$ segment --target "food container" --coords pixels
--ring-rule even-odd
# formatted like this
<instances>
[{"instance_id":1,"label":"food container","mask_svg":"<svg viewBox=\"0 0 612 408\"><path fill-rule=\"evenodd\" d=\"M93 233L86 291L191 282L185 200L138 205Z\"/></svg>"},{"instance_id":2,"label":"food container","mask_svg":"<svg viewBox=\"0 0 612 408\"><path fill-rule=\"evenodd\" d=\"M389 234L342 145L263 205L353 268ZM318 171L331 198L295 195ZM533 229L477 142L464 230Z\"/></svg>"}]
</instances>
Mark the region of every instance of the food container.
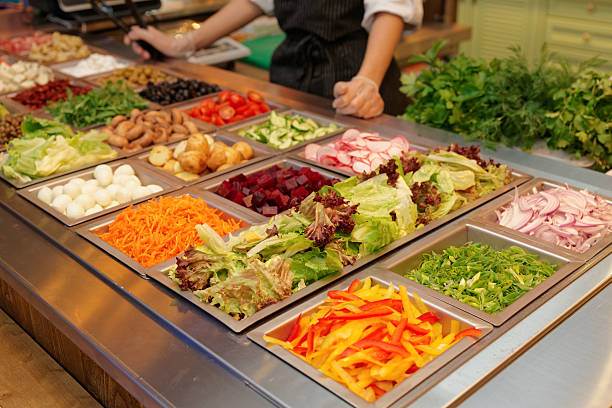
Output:
<instances>
[{"instance_id":1,"label":"food container","mask_svg":"<svg viewBox=\"0 0 612 408\"><path fill-rule=\"evenodd\" d=\"M0 98L0 102L6 106L11 106L15 109L22 113L32 114L36 113L42 117L41 112L47 117L52 118L47 112L44 107L34 110L30 109L28 106L24 105L19 102L12 99L14 97L25 90L21 90L19 91L13 92L6 94ZM75 86L86 87L93 88L91 89L98 87L86 82L81 80L75 79L71 79L64 74L58 73L56 71L55 76L56 74L55 80L59 80L70 79L69 84Z\"/></svg>"},{"instance_id":2,"label":"food container","mask_svg":"<svg viewBox=\"0 0 612 408\"><path fill-rule=\"evenodd\" d=\"M106 83L102 80L106 77L112 74L115 70L104 72L86 76L82 78L84 80L97 86L101 86ZM177 72L171 71L167 69L156 66L152 66L150 67L165 74L170 77L168 81L175 81L179 78L186 79L183 75ZM139 92L146 87L144 85L136 88L133 88L135 92ZM135 65L132 61L129 65ZM138 64L140 65L137 66L147 66Z\"/></svg>"},{"instance_id":3,"label":"food container","mask_svg":"<svg viewBox=\"0 0 612 408\"><path fill-rule=\"evenodd\" d=\"M115 212L91 222L80 226L76 228L75 232L138 273L142 276L154 276L162 265L171 265L175 262L174 257L151 267L146 267L141 264L105 241L98 237L94 231L105 228L116 219L119 212ZM255 217L251 214L231 208L225 208L223 204L218 201L216 195L205 192L198 192L187 188L162 195L178 197L186 194L196 198L201 198L210 206L218 209L223 212L222 217L224 219L232 218L240 220L244 227L262 221L262 217ZM171 284L175 284L167 278ZM137 208L138 204L133 207Z\"/></svg>"},{"instance_id":4,"label":"food container","mask_svg":"<svg viewBox=\"0 0 612 408\"><path fill-rule=\"evenodd\" d=\"M238 206L252 213L257 214L269 220L269 217L261 215L255 211L231 201L215 193L217 191L222 182L240 174L244 174L248 176L252 174L266 169L276 165L280 167L290 167L296 170L307 167L329 179L334 178L342 180L346 178L339 174L330 172L324 169L313 166L309 166L296 160L289 158L269 158L267 160L220 175L211 179L201 185L193 186L196 188L205 190L215 194L228 205L232 205Z\"/></svg>"},{"instance_id":5,"label":"food container","mask_svg":"<svg viewBox=\"0 0 612 408\"><path fill-rule=\"evenodd\" d=\"M305 158L305 146L313 142L307 143L299 149L292 151L291 157L314 166L317 166L338 173L348 176L352 176L356 174L337 167L322 164L316 161ZM427 152L436 147L433 146L428 146L421 144L414 144L410 141L410 137L405 135L399 135L404 137L410 144L410 148L422 152ZM333 136L316 143L322 146L331 144L342 137L344 132L337 133ZM394 136L379 133L378 136L384 139L389 140L393 138ZM368 132L371 133L378 133L376 132Z\"/></svg>"},{"instance_id":6,"label":"food container","mask_svg":"<svg viewBox=\"0 0 612 408\"><path fill-rule=\"evenodd\" d=\"M379 265L396 273L402 275L418 267L422 259L422 254L434 251L439 252L451 246L460 246L468 242L487 244L496 250L504 249L514 245L524 249L528 253L538 255L538 260L545 261L558 266L554 274L526 293L494 316L437 291L421 285L414 281L407 279L412 287L419 287L429 297L434 297L496 326L500 326L538 297L584 264L578 260L556 251L548 249L534 243L506 233L492 226L479 225L475 222L464 220L452 224L418 242L396 251L393 255L382 261Z\"/></svg>"},{"instance_id":7,"label":"food container","mask_svg":"<svg viewBox=\"0 0 612 408\"><path fill-rule=\"evenodd\" d=\"M327 376L311 365L289 351L278 345L270 345L263 339L264 335L283 339L288 336L299 315L308 315L325 302L327 291L323 291L307 301L283 313L248 333L248 338L266 349L277 357L329 390L355 407L364 407L379 408L388 407L468 349L485 336L492 330L492 326L469 314L436 299L429 297L418 288L407 287L409 297L414 300L414 293L420 296L430 311L440 318L446 333L450 324L451 319L460 321L460 331L472 327L482 330L480 338L465 337L379 398L374 402L367 402L345 386ZM372 283L387 287L391 285L397 290L399 284L407 286L407 279L385 270L374 268L369 268L329 288L329 290L346 290L354 278L362 280L368 277L372 278Z\"/></svg>"},{"instance_id":8,"label":"food container","mask_svg":"<svg viewBox=\"0 0 612 408\"><path fill-rule=\"evenodd\" d=\"M90 57L74 60L59 63L55 63L50 67L55 70L55 71L74 78L85 79L95 74L84 75L80 76L71 75L70 70L79 64L83 60L84 60ZM122 63L126 66L130 66L135 64L134 62L129 60L112 55L106 53L97 53L106 56L110 56L114 58L116 62ZM95 75L99 73L102 75L108 75L113 69L106 71L99 71ZM94 85L102 85L96 83ZM93 51L90 56L94 54Z\"/></svg>"},{"instance_id":9,"label":"food container","mask_svg":"<svg viewBox=\"0 0 612 408\"><path fill-rule=\"evenodd\" d=\"M178 103L171 106L185 113L189 110L199 105L204 99L212 98L216 100L220 92L215 93L203 96L184 102ZM265 113L259 114L245 119L222 126L219 128L224 129L236 126L261 117L266 117L270 114L267 112ZM288 109L287 107L276 103L269 103L266 99L266 103L272 112L272 110L275 110L278 112L282 112ZM246 99L246 94L236 91L230 91L242 95ZM211 124L208 122L202 121L196 118L191 117L195 121L200 121L204 123ZM252 142L256 143L255 141Z\"/></svg>"},{"instance_id":10,"label":"food container","mask_svg":"<svg viewBox=\"0 0 612 408\"><path fill-rule=\"evenodd\" d=\"M270 157L269 153L263 150L258 146L246 140L253 150L254 156L246 162L236 165L224 170L212 172L208 169L198 178L192 181L186 181L172 174L166 172L160 168L152 164L147 160L152 146L146 149L147 153L141 153L136 157L142 162L144 166L156 172L160 172L174 180L174 182L184 186L200 183L204 181L235 170L253 164ZM230 146L237 142L245 142L243 139L232 134L218 132L211 134L216 141L220 141ZM180 142L167 143L167 147L173 150ZM194 119L194 123L199 126L201 122Z\"/></svg>"},{"instance_id":11,"label":"food container","mask_svg":"<svg viewBox=\"0 0 612 408\"><path fill-rule=\"evenodd\" d=\"M292 109L290 110L278 112L284 115L299 115L303 117L310 118L319 124L327 126L333 123L337 125L340 128L321 137L302 142L285 149L277 149L269 145L244 137L244 139L248 139L258 144L263 148L267 149L273 152L291 152L299 149L310 143L325 140L339 134L341 135L347 128L346 124L339 123L335 121L306 111ZM259 116L247 119L238 123L224 126L223 129L230 132L237 134L238 131L242 130L254 125L262 123L268 120L269 114Z\"/></svg>"},{"instance_id":12,"label":"food container","mask_svg":"<svg viewBox=\"0 0 612 408\"><path fill-rule=\"evenodd\" d=\"M152 144L141 149L133 151L126 151L121 148L113 146L113 148L119 152L122 157L129 157L141 154L144 152L150 151L156 144ZM195 120L191 120L196 126L201 133L209 133L214 131L215 127L209 124ZM149 101L150 108L142 111L144 113L155 110L161 111L165 111L170 113L170 109L166 108L159 108L159 106L150 102ZM98 124L85 128L79 130L83 131L94 129L101 129L105 126ZM171 144L176 142L166 142L162 143L159 143L159 145L166 145ZM126 115L128 118L129 120L129 115Z\"/></svg>"},{"instance_id":13,"label":"food container","mask_svg":"<svg viewBox=\"0 0 612 408\"><path fill-rule=\"evenodd\" d=\"M145 201L156 196L166 194L179 188L179 185L175 183L167 177L163 177L155 172L151 172L135 160L119 160L108 164L114 170L124 164L129 164L134 168L135 174L141 181L142 185L155 184L160 185L163 189L161 192L155 193L136 199L127 202L77 219L70 218L38 199L37 195L40 189L47 187L52 189L54 186L64 185L73 179L78 177L88 180L93 179L94 167L57 178L51 181L40 183L35 186L18 190L18 194L25 198L59 220L66 225L70 227L105 215L122 209L130 205Z\"/></svg>"},{"instance_id":14,"label":"food container","mask_svg":"<svg viewBox=\"0 0 612 408\"><path fill-rule=\"evenodd\" d=\"M532 193L534 188L539 192L566 186L565 184L541 178L537 178L520 186L517 191L510 191L497 199L483 206L473 213L470 218L479 223L484 223L488 225L493 225L497 228L511 235L518 236L525 241L534 242L543 247L545 247L569 257L574 257L583 261L588 261L612 243L612 233L601 239L589 249L583 253L564 248L522 232L497 224L496 210L509 204L514 200L516 193L520 196ZM601 196L608 204L612 205L612 197ZM580 191L581 189L569 186L570 189Z\"/></svg>"}]
</instances>

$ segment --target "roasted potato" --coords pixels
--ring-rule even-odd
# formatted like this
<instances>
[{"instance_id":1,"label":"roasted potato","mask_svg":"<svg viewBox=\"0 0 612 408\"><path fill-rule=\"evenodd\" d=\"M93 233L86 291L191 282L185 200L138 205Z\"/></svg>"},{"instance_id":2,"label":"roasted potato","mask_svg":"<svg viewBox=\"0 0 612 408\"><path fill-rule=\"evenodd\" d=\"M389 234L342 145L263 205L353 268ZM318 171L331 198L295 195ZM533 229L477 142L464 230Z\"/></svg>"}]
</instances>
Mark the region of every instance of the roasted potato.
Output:
<instances>
[{"instance_id":1,"label":"roasted potato","mask_svg":"<svg viewBox=\"0 0 612 408\"><path fill-rule=\"evenodd\" d=\"M210 149L208 142L203 134L197 133L190 136L187 140L185 151L198 151L207 156L209 155Z\"/></svg>"},{"instance_id":2,"label":"roasted potato","mask_svg":"<svg viewBox=\"0 0 612 408\"><path fill-rule=\"evenodd\" d=\"M156 166L160 167L167 163L172 157L172 152L167 146L161 146L157 145L159 146L154 146L150 153L148 157L148 161L152 164Z\"/></svg>"},{"instance_id":3,"label":"roasted potato","mask_svg":"<svg viewBox=\"0 0 612 408\"><path fill-rule=\"evenodd\" d=\"M174 174L176 173L175 168L176 168L176 164L178 164L178 161L174 159L170 159L164 164L163 165L162 170L166 171L167 173Z\"/></svg>"},{"instance_id":4,"label":"roasted potato","mask_svg":"<svg viewBox=\"0 0 612 408\"><path fill-rule=\"evenodd\" d=\"M179 142L174 149L173 154L173 158L178 159L178 156L186 150L187 144L187 140L186 140Z\"/></svg>"},{"instance_id":5,"label":"roasted potato","mask_svg":"<svg viewBox=\"0 0 612 408\"><path fill-rule=\"evenodd\" d=\"M242 157L240 153L236 150L231 148L227 148L224 152L225 152L226 160L226 164L235 165L239 163L242 159Z\"/></svg>"},{"instance_id":6,"label":"roasted potato","mask_svg":"<svg viewBox=\"0 0 612 408\"><path fill-rule=\"evenodd\" d=\"M198 151L185 151L179 155L178 160L182 168L186 171L191 173L198 174L202 172L206 169L207 165L207 159L205 155Z\"/></svg>"},{"instance_id":7,"label":"roasted potato","mask_svg":"<svg viewBox=\"0 0 612 408\"><path fill-rule=\"evenodd\" d=\"M211 170L216 171L220 166L224 165L227 161L227 157L225 153L225 149L215 146L208 159L207 164Z\"/></svg>"},{"instance_id":8,"label":"roasted potato","mask_svg":"<svg viewBox=\"0 0 612 408\"><path fill-rule=\"evenodd\" d=\"M254 153L251 147L248 143L244 142L237 142L231 147L236 150L241 154L242 158L248 160L252 158L254 154Z\"/></svg>"},{"instance_id":9,"label":"roasted potato","mask_svg":"<svg viewBox=\"0 0 612 408\"><path fill-rule=\"evenodd\" d=\"M185 171L175 174L175 176L185 181L193 181L199 178L200 176L197 174L190 173Z\"/></svg>"}]
</instances>

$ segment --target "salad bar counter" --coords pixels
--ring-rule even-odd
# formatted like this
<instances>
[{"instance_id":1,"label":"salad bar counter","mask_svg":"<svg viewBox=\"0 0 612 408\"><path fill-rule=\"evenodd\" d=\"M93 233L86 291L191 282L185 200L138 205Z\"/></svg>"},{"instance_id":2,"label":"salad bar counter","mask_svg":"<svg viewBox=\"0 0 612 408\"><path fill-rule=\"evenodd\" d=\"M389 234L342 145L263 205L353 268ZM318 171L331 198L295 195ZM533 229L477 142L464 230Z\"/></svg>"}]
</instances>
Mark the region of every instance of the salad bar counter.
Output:
<instances>
[{"instance_id":1,"label":"salad bar counter","mask_svg":"<svg viewBox=\"0 0 612 408\"><path fill-rule=\"evenodd\" d=\"M0 304L105 405L299 407L491 406L609 406L612 402L610 294L612 271L612 187L609 176L503 147L494 151L467 146L461 136L385 115L369 121L334 114L330 101L219 69L172 60L142 68L118 47L114 50L95 50L126 64L105 63L109 71L75 78L48 62L51 76L84 87L81 95L69 93L31 108L11 100L14 90L0 95L0 100L21 123L21 134L11 134L2 156L0 191ZM2 56L5 61L28 60L28 53Z\"/></svg>"}]
</instances>

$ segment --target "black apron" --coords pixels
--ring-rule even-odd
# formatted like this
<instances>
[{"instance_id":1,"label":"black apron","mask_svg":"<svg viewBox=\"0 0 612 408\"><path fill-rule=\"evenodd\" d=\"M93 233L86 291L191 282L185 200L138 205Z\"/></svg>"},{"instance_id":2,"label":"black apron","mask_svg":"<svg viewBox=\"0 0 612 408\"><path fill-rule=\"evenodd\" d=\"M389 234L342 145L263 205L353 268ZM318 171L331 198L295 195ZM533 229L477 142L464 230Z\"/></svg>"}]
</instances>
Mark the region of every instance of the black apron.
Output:
<instances>
[{"instance_id":1,"label":"black apron","mask_svg":"<svg viewBox=\"0 0 612 408\"><path fill-rule=\"evenodd\" d=\"M274 0L274 11L280 26L286 34L286 38L275 51L271 59L270 78L272 82L306 92L333 99L333 85L339 81L349 81L359 70L365 54L369 33L360 25L364 15L364 0ZM384 113L395 115L403 113L409 101L399 90L400 85L400 69L393 58L381 84L379 91L385 103Z\"/></svg>"}]
</instances>

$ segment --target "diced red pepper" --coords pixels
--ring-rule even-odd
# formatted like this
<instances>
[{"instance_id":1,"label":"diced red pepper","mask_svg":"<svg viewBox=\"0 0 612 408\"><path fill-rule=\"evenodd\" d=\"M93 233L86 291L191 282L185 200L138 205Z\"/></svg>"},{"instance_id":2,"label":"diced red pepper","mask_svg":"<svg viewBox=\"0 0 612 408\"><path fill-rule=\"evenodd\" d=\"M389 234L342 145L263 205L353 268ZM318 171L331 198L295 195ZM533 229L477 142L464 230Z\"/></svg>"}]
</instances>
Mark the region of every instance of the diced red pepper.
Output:
<instances>
[{"instance_id":1,"label":"diced red pepper","mask_svg":"<svg viewBox=\"0 0 612 408\"><path fill-rule=\"evenodd\" d=\"M471 328L464 330L460 332L455 336L455 340L458 340L464 337L469 336L477 337L481 335L482 333L483 332L479 329Z\"/></svg>"},{"instance_id":2,"label":"diced red pepper","mask_svg":"<svg viewBox=\"0 0 612 408\"><path fill-rule=\"evenodd\" d=\"M347 291L350 293L352 293L356 291L359 287L361 283L358 279L355 279L351 284L348 289Z\"/></svg>"},{"instance_id":3,"label":"diced red pepper","mask_svg":"<svg viewBox=\"0 0 612 408\"><path fill-rule=\"evenodd\" d=\"M438 321L439 319L436 315L430 312L427 312L417 317L417 319L421 320L423 322L428 322L432 324Z\"/></svg>"},{"instance_id":4,"label":"diced red pepper","mask_svg":"<svg viewBox=\"0 0 612 408\"><path fill-rule=\"evenodd\" d=\"M294 340L299 335L301 327L300 328L300 323L302 315L301 313L300 313L289 335L285 341L290 342Z\"/></svg>"},{"instance_id":5,"label":"diced red pepper","mask_svg":"<svg viewBox=\"0 0 612 408\"><path fill-rule=\"evenodd\" d=\"M430 330L428 329L422 328L419 326L411 323L407 323L406 328L416 334L420 334L422 335L430 333Z\"/></svg>"},{"instance_id":6,"label":"diced red pepper","mask_svg":"<svg viewBox=\"0 0 612 408\"><path fill-rule=\"evenodd\" d=\"M394 331L391 340L391 344L397 345L401 345L400 344L401 337L406 328L407 322L407 318L401 318L398 325Z\"/></svg>"}]
</instances>

